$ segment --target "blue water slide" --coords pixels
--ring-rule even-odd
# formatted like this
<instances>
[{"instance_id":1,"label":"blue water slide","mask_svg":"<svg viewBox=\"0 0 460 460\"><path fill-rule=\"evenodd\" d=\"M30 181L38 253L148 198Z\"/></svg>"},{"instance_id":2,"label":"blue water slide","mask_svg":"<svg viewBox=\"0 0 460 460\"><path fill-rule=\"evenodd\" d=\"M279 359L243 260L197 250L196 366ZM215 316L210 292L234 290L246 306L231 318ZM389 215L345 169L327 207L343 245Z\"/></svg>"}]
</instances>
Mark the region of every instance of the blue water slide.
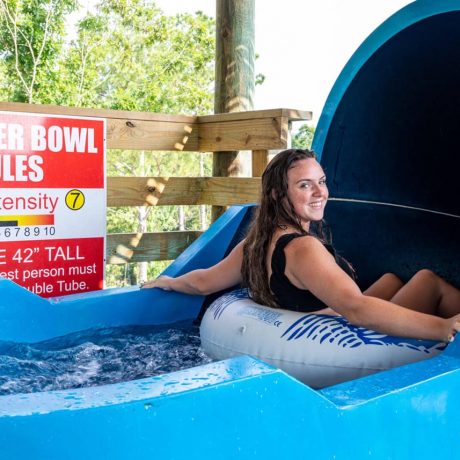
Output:
<instances>
[{"instance_id":1,"label":"blue water slide","mask_svg":"<svg viewBox=\"0 0 460 460\"><path fill-rule=\"evenodd\" d=\"M387 271L394 271L406 281L417 269L431 268L453 283L460 284L458 265L460 222L460 201L458 197L458 173L460 166L457 135L460 118L460 93L457 88L460 77L460 61L457 57L460 46L460 3L456 0L417 0L391 17L371 34L353 55L335 82L320 117L312 147L318 154L325 169L332 198L326 216L334 230L336 245L355 263L362 288Z\"/></svg>"},{"instance_id":2,"label":"blue water slide","mask_svg":"<svg viewBox=\"0 0 460 460\"><path fill-rule=\"evenodd\" d=\"M460 340L456 340L435 358L316 391L257 359L245 356L146 379L91 388L5 396L0 397L0 458L6 460L117 459L250 459L309 458L329 460L457 458L460 397ZM328 176L332 199L326 214L334 232L335 245L354 262L363 286L384 271L393 271L405 279L417 268L430 267L450 280L459 284L459 206L456 177L460 160L457 151L456 128L459 120L460 42L460 1L419 0L407 6L380 26L353 55L334 85L318 125L314 145ZM131 324L159 324L194 318L207 299L132 287L44 300L7 280L0 280L0 340L33 342L87 328ZM167 274L175 276L190 269L209 266L220 260L243 236L253 208L249 206L233 207L169 267Z\"/></svg>"},{"instance_id":3,"label":"blue water slide","mask_svg":"<svg viewBox=\"0 0 460 460\"><path fill-rule=\"evenodd\" d=\"M203 296L188 296L183 294L149 289L143 290L138 287L120 288L46 299L41 298L9 280L0 278L0 340L31 343L91 328L130 325L163 324L196 318L204 299ZM203 235L198 239L165 270L164 275L176 276L197 268L206 268L220 261L242 237L250 219L251 206L235 206L230 209Z\"/></svg>"}]
</instances>

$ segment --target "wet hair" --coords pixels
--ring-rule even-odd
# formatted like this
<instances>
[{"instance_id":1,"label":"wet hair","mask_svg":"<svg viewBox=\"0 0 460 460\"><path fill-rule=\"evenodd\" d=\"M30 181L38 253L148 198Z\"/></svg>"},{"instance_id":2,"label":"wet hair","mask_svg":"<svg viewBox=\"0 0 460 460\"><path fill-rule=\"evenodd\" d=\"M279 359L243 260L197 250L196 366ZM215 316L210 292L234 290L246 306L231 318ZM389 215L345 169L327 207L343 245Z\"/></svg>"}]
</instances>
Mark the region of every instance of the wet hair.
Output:
<instances>
[{"instance_id":1,"label":"wet hair","mask_svg":"<svg viewBox=\"0 0 460 460\"><path fill-rule=\"evenodd\" d=\"M315 230L311 229L308 233L302 226L301 219L296 213L293 205L288 196L288 172L298 161L312 158L316 160L316 155L312 150L290 149L278 153L267 166L262 176L262 186L260 204L257 209L244 244L243 253L242 275L243 283L249 290L251 298L258 303L274 307L280 307L270 289L267 268L267 254L273 234L279 228L292 227L300 234L309 234L313 231L323 242L328 240L324 233L323 221L314 224Z\"/></svg>"}]
</instances>

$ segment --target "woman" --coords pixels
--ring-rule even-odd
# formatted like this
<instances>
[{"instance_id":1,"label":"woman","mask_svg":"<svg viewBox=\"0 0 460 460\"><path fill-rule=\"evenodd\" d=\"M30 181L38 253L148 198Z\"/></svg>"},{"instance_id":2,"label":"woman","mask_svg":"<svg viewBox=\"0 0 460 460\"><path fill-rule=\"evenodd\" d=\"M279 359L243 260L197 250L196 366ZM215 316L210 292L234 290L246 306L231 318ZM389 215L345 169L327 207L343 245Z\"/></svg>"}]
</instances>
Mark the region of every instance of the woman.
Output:
<instances>
[{"instance_id":1,"label":"woman","mask_svg":"<svg viewBox=\"0 0 460 460\"><path fill-rule=\"evenodd\" d=\"M322 221L328 197L325 174L314 153L308 150L290 149L277 154L267 167L262 177L262 197L256 216L247 237L222 261L209 269L196 270L176 278L163 276L144 285L191 294L207 295L241 283L249 287L253 300L267 306L335 315L344 315L353 325L365 327L386 334L413 338L450 341L460 329L460 291L430 271L422 270L417 273L405 284L393 274L385 274L362 293L354 280L354 272L349 263L337 255L322 232Z\"/></svg>"}]
</instances>

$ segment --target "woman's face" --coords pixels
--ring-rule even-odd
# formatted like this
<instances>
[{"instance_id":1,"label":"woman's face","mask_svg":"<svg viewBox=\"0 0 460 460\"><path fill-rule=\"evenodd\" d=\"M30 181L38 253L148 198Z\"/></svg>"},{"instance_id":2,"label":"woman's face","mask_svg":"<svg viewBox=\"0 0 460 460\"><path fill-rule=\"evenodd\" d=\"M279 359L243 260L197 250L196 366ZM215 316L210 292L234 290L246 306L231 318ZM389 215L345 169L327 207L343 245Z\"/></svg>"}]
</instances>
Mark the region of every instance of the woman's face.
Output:
<instances>
[{"instance_id":1,"label":"woman's face","mask_svg":"<svg viewBox=\"0 0 460 460\"><path fill-rule=\"evenodd\" d=\"M292 204L297 215L300 217L303 227L308 230L310 221L320 221L323 217L325 208L328 197L328 190L326 184L326 176L320 164L313 158L306 159L297 161L294 165L288 172L288 196Z\"/></svg>"}]
</instances>

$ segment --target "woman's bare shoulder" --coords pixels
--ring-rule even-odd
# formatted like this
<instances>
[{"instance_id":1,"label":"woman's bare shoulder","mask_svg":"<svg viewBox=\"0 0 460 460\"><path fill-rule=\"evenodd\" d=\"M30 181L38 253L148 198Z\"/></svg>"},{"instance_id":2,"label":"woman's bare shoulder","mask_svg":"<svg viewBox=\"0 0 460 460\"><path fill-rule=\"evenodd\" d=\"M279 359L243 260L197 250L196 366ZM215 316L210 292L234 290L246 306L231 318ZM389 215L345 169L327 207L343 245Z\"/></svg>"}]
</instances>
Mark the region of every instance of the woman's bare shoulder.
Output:
<instances>
[{"instance_id":1,"label":"woman's bare shoulder","mask_svg":"<svg viewBox=\"0 0 460 460\"><path fill-rule=\"evenodd\" d=\"M327 262L329 263L336 262L334 258L321 241L316 237L312 235L306 235L293 239L285 248L285 252L287 264L287 269L290 270L297 267L303 267L306 260L315 264Z\"/></svg>"},{"instance_id":2,"label":"woman's bare shoulder","mask_svg":"<svg viewBox=\"0 0 460 460\"><path fill-rule=\"evenodd\" d=\"M320 252L324 251L328 252L319 238L313 235L307 234L298 237L292 240L286 247L287 250L291 252L298 253L300 250L302 253L307 252L311 252L311 251L315 252L320 251Z\"/></svg>"}]
</instances>

